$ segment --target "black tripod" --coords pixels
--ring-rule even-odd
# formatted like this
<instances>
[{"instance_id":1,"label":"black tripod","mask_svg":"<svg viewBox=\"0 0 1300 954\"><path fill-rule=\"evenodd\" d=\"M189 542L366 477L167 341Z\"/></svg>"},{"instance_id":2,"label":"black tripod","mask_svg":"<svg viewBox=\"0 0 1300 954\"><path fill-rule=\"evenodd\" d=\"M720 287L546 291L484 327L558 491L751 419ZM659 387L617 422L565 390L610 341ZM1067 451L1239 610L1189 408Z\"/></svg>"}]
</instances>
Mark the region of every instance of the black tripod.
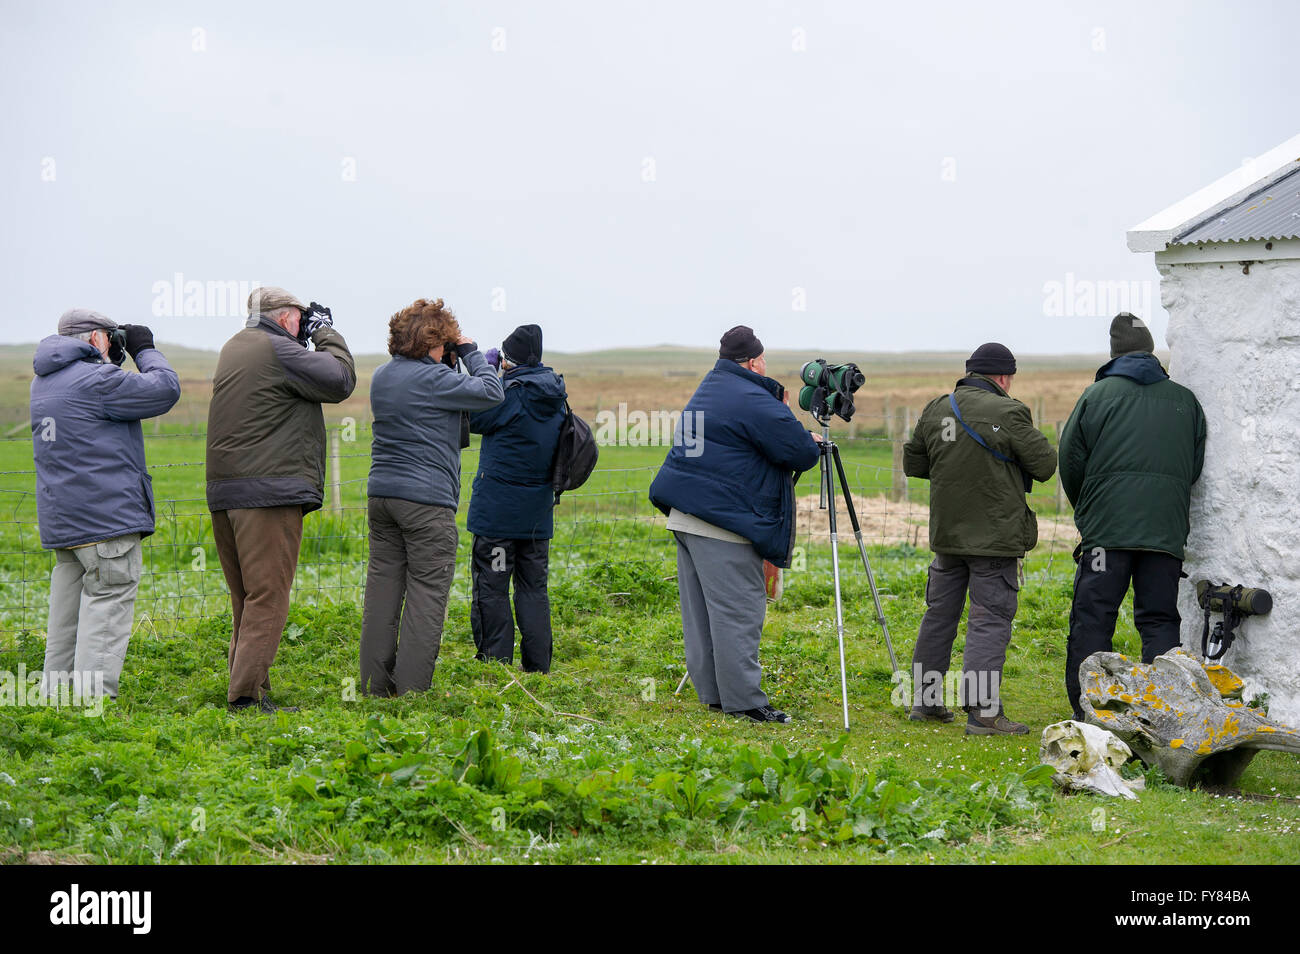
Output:
<instances>
[{"instance_id":1,"label":"black tripod","mask_svg":"<svg viewBox=\"0 0 1300 954\"><path fill-rule=\"evenodd\" d=\"M843 610L838 552L837 515L831 466L833 462L874 602L877 620L884 634L893 672L897 675L898 667L881 602L863 540L862 533L837 445L829 437L829 418L819 419L823 432L823 439L820 443L820 474L821 484L820 509L828 509L837 629L840 662L843 717L845 730L849 729L846 668L845 662Z\"/></svg>"}]
</instances>

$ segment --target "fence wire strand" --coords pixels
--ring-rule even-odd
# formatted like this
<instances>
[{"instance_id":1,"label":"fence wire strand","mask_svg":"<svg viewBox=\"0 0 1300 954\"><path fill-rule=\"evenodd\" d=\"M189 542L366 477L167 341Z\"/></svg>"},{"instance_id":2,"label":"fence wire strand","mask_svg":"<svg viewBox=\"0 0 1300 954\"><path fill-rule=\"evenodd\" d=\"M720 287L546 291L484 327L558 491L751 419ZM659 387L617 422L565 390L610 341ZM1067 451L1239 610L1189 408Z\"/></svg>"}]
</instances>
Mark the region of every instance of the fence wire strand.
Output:
<instances>
[{"instance_id":1,"label":"fence wire strand","mask_svg":"<svg viewBox=\"0 0 1300 954\"><path fill-rule=\"evenodd\" d=\"M145 434L146 458L155 483L156 531L144 541L144 567L136 602L136 625L163 632L229 612L229 594L215 548L210 515L204 496L203 432ZM659 563L671 574L676 550L662 514L650 503L647 492L659 463L636 466L598 466L583 489L565 494L556 508L550 566L553 581L603 565L637 562ZM307 515L292 599L302 602L362 602L368 553L366 482L370 461L368 425L356 425L353 439L338 439L347 430L331 427L323 509ZM838 442L866 546L910 559L928 551L928 484L901 474L901 445L907 436L890 415L874 420L857 418L852 436L832 435ZM53 551L41 549L36 514L34 469L0 470L0 593L0 634L45 631ZM1072 561L1059 557L1073 549L1078 535L1054 479L1027 499L1039 520L1039 552L1046 551L1048 578L1073 569ZM828 518L820 503L819 472L803 473L796 485L796 544L807 552L829 545ZM469 600L469 535L464 529L464 516L477 463L476 446L462 452L460 537L451 599ZM840 545L855 546L838 481L834 479ZM0 460L20 463L23 443L30 463L31 439L2 438ZM640 456L661 461L668 448L644 447ZM809 560L807 572L829 573L829 560ZM159 487L181 491L173 496L157 493Z\"/></svg>"}]
</instances>

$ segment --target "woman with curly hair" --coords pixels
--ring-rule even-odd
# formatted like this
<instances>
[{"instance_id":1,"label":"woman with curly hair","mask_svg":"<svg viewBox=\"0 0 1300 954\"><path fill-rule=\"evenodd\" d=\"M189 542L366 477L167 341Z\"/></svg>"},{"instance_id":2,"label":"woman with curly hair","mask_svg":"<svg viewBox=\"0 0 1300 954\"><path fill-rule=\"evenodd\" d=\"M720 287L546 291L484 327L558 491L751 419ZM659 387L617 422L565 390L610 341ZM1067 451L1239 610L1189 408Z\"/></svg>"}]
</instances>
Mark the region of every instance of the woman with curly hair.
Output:
<instances>
[{"instance_id":1,"label":"woman with curly hair","mask_svg":"<svg viewBox=\"0 0 1300 954\"><path fill-rule=\"evenodd\" d=\"M504 393L500 379L442 301L419 300L394 315L389 323L388 349L392 359L374 371L370 391L373 426L372 461L368 482L369 558L360 649L360 677L363 691L382 696L429 689L439 649L458 541L455 517L459 501L462 413L490 408L502 402ZM469 374L456 371L457 357Z\"/></svg>"}]
</instances>

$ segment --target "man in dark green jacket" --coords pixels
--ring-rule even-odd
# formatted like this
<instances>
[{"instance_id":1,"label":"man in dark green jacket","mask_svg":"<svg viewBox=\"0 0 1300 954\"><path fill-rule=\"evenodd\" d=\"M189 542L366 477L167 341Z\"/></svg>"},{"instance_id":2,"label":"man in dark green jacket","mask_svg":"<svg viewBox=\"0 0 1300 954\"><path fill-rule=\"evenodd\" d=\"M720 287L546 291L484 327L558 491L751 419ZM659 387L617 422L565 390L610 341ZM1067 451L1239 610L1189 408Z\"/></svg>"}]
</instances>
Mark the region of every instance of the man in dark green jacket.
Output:
<instances>
[{"instance_id":1,"label":"man in dark green jacket","mask_svg":"<svg viewBox=\"0 0 1300 954\"><path fill-rule=\"evenodd\" d=\"M967 376L958 381L953 392L931 401L920 415L913 436L904 449L905 474L931 480L930 546L936 555L929 569L926 593L927 610L919 631L912 664L913 720L952 721L953 715L944 704L944 685L959 622L969 589L970 607L960 696L968 715L966 734L1025 734L1029 728L1004 716L1000 696L1001 675L1018 601L1019 561L1037 542L1037 520L1025 500L1034 479L1047 481L1056 469L1056 454L1045 437L1034 428L1028 407L1007 395L1017 368L1013 354L1000 343L980 345L966 363Z\"/></svg>"},{"instance_id":2,"label":"man in dark green jacket","mask_svg":"<svg viewBox=\"0 0 1300 954\"><path fill-rule=\"evenodd\" d=\"M269 674L287 618L302 535L304 515L322 507L326 435L321 404L342 402L357 384L353 358L343 337L333 328L331 312L313 302L309 308L282 288L267 286L251 292L246 326L225 344L218 359L209 409L206 462L207 498L218 555L231 593L233 623L228 658L228 704L233 711L255 707L268 714L278 708L269 699Z\"/></svg>"},{"instance_id":3,"label":"man in dark green jacket","mask_svg":"<svg viewBox=\"0 0 1300 954\"><path fill-rule=\"evenodd\" d=\"M1112 360L1097 372L1096 382L1086 389L1065 426L1060 442L1062 486L1075 511L1075 521L1081 535L1067 649L1066 686L1075 719L1081 720L1079 665L1092 653L1111 650L1118 609L1132 581L1135 624L1141 637L1143 663L1179 645L1181 619L1175 603L1189 525L1190 489L1202 470L1206 432L1205 416L1193 392L1171 381L1155 356L1152 335L1140 319L1126 312L1115 316L1110 331Z\"/></svg>"}]
</instances>

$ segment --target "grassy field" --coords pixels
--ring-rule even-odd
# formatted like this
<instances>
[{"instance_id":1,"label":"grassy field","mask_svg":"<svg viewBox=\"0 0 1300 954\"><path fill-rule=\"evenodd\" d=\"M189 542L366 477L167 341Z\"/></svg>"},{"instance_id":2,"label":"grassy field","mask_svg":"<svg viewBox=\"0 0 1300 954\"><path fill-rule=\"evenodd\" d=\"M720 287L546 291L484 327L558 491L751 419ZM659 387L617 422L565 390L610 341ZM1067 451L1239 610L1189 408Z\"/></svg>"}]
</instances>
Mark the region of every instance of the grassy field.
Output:
<instances>
[{"instance_id":1,"label":"grassy field","mask_svg":"<svg viewBox=\"0 0 1300 954\"><path fill-rule=\"evenodd\" d=\"M1006 710L1035 729L1023 738L965 738L960 726L915 725L892 700L889 660L853 550L843 555L851 732L842 735L829 549L810 536L802 541L806 569L788 573L786 595L770 607L761 650L766 690L797 721L763 727L714 714L676 687L684 671L671 548L644 495L663 448L607 447L590 485L561 503L552 566L555 670L546 678L472 660L463 534L459 570L432 692L394 700L357 698L355 684L365 552L364 479L368 462L366 427L341 445L340 508L309 515L294 606L272 677L278 701L304 707L298 714L231 716L224 707L228 606L202 502L202 443L185 418L169 419L146 439L160 512L118 700L98 719L70 710L0 707L0 857L7 861L194 862L966 862L1293 863L1300 820L1300 765L1281 753L1261 753L1234 792L1186 791L1151 774L1137 804L1055 794L1038 768L1038 729L1069 714L1061 684L1072 569L1067 549L1045 547L1029 556L1006 674ZM48 560L35 543L29 441L1 442L0 670L41 667ZM896 649L907 660L923 609L926 551L881 538L870 547ZM854 491L874 500L892 488L890 443L861 434L844 445ZM1130 606L1124 607L1116 649L1138 652ZM1034 502L1044 525L1056 512L1050 486ZM464 505L475 461L472 448L464 459ZM926 497L923 482L907 492L920 513Z\"/></svg>"}]
</instances>

